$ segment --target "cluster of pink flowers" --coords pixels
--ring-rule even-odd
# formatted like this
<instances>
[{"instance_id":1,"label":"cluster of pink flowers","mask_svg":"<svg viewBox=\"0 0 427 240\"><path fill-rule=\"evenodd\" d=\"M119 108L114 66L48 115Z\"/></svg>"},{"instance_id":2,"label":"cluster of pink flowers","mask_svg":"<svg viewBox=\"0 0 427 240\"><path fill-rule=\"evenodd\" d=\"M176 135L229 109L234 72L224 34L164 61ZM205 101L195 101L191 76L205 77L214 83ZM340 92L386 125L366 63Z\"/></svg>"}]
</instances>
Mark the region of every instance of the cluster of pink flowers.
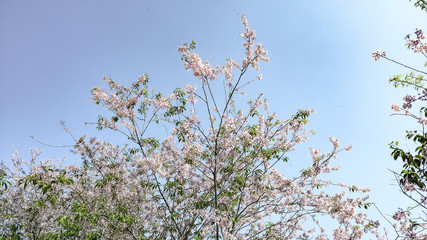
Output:
<instances>
[{"instance_id":1,"label":"cluster of pink flowers","mask_svg":"<svg viewBox=\"0 0 427 240\"><path fill-rule=\"evenodd\" d=\"M177 49L179 52L183 53L183 59L185 59L184 64L186 70L190 70L190 68L193 72L193 75L197 77L202 80L203 79L205 79L214 80L218 74L219 70L220 72L219 65L215 68L212 67L207 60L203 62L199 55L195 53L194 53L190 50L192 49L190 45L186 44L187 45L182 46ZM203 83L206 84L206 82Z\"/></svg>"},{"instance_id":2,"label":"cluster of pink flowers","mask_svg":"<svg viewBox=\"0 0 427 240\"><path fill-rule=\"evenodd\" d=\"M239 68L239 66L233 59L229 59L227 62L227 64L221 68L221 72L225 75L225 78L230 86L233 83L231 83L233 79L233 68Z\"/></svg>"},{"instance_id":3,"label":"cluster of pink flowers","mask_svg":"<svg viewBox=\"0 0 427 240\"><path fill-rule=\"evenodd\" d=\"M339 148L340 146L340 141L337 139L331 136L329 139L334 146L335 148Z\"/></svg>"},{"instance_id":4,"label":"cluster of pink flowers","mask_svg":"<svg viewBox=\"0 0 427 240\"><path fill-rule=\"evenodd\" d=\"M426 101L427 99L427 90L423 89L421 93L418 94L418 96L411 95L407 94L403 99L403 102L402 107L394 103L391 105L391 109L396 112L400 112L403 109L405 113L404 114L412 117L416 119L419 124L426 125L427 123L427 122L426 118L421 115L422 116L419 116L410 112L410 110L413 106L414 103L418 101Z\"/></svg>"},{"instance_id":5,"label":"cluster of pink flowers","mask_svg":"<svg viewBox=\"0 0 427 240\"><path fill-rule=\"evenodd\" d=\"M415 33L418 39L425 39L426 37L424 35L423 31L420 29L416 29Z\"/></svg>"},{"instance_id":6,"label":"cluster of pink flowers","mask_svg":"<svg viewBox=\"0 0 427 240\"><path fill-rule=\"evenodd\" d=\"M244 27L245 32L240 34L240 36L244 38L246 41L243 45L245 49L246 53L246 57L243 59L242 63L242 67L245 68L249 65L251 65L254 69L259 70L259 66L258 65L260 60L263 61L267 62L271 59L265 56L269 53L268 52L262 48L262 44L258 43L255 50L253 50L253 48L255 44L256 37L255 32L255 30L249 28L247 19L246 18L245 14L243 14L242 17L242 23Z\"/></svg>"},{"instance_id":7,"label":"cluster of pink flowers","mask_svg":"<svg viewBox=\"0 0 427 240\"><path fill-rule=\"evenodd\" d=\"M421 41L426 38L422 30L420 29L416 29L416 31L414 32L416 36L416 39L412 39L411 36L412 35L407 35L405 39L406 39L408 48L412 49L415 53L419 52L422 53L426 53L427 47L427 45Z\"/></svg>"},{"instance_id":8,"label":"cluster of pink flowers","mask_svg":"<svg viewBox=\"0 0 427 240\"><path fill-rule=\"evenodd\" d=\"M399 234L398 238L404 239L419 240L423 240L427 238L427 224L418 224L410 218L409 213L410 213L407 209L407 211L400 209L393 215L393 219L397 222L392 225Z\"/></svg>"},{"instance_id":9,"label":"cluster of pink flowers","mask_svg":"<svg viewBox=\"0 0 427 240\"><path fill-rule=\"evenodd\" d=\"M376 61L380 59L382 57L386 57L386 52L383 51L382 53L379 49L377 52L372 53L372 56L375 60Z\"/></svg>"},{"instance_id":10,"label":"cluster of pink flowers","mask_svg":"<svg viewBox=\"0 0 427 240\"><path fill-rule=\"evenodd\" d=\"M391 107L392 110L398 112L400 111L400 106L396 104L392 104Z\"/></svg>"},{"instance_id":11,"label":"cluster of pink flowers","mask_svg":"<svg viewBox=\"0 0 427 240\"><path fill-rule=\"evenodd\" d=\"M404 102L406 102L402 105L403 109L408 109L412 108L412 103L416 101L416 98L414 96L410 95L407 94L403 99Z\"/></svg>"}]
</instances>

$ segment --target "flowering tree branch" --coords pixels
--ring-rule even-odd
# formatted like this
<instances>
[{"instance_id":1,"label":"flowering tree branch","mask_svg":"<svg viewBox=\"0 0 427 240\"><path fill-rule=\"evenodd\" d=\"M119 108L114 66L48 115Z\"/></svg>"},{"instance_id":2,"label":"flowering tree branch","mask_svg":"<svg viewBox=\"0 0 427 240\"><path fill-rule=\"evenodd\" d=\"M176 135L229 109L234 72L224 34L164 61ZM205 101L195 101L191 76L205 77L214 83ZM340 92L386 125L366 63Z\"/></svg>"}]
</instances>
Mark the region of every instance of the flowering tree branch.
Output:
<instances>
[{"instance_id":1,"label":"flowering tree branch","mask_svg":"<svg viewBox=\"0 0 427 240\"><path fill-rule=\"evenodd\" d=\"M418 115L410 111L413 107L415 103L422 103L427 100L427 89L423 86L426 80L422 74L427 74L426 72L408 66L392 59L386 57L385 52L378 51L372 55L376 61L382 58L419 73L421 74L417 76L412 72L403 77L401 74L393 76L390 81L396 87L410 87L415 89L419 95L411 95L407 94L403 99L404 103L400 106L396 104L392 104L391 109L397 113L391 115L402 115L409 116L417 120L420 125L420 130L411 131L407 131L406 138L413 140L416 146L413 152L400 149L398 141L389 143L392 152L392 156L395 160L400 159L403 163L403 168L401 173L393 172L398 183L401 192L415 203L415 206L411 207L406 210L400 209L393 215L393 219L397 222L393 226L397 234L396 239L425 239L427 236L427 222L425 218L421 217L415 218L410 216L416 208L427 209L426 205L427 199L425 195L427 178L427 170L426 166L427 152L427 134L424 127L427 123L427 108L423 106L420 110ZM406 36L406 46L413 51L422 55L427 58L427 46L423 41L426 37L421 29L416 29L414 38L409 35ZM427 214L422 210L424 216Z\"/></svg>"}]
</instances>

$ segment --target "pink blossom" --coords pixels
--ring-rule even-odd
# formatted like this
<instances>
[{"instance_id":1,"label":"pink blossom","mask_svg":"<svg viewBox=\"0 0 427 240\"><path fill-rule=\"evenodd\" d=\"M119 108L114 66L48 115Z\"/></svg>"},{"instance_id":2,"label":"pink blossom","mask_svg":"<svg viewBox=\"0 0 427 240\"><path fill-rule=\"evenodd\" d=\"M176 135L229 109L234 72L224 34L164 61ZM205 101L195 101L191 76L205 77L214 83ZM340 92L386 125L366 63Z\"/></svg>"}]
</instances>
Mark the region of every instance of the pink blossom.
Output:
<instances>
[{"instance_id":1,"label":"pink blossom","mask_svg":"<svg viewBox=\"0 0 427 240\"><path fill-rule=\"evenodd\" d=\"M378 60L382 57L385 57L386 56L386 52L381 52L379 49L378 51L372 54L372 56L376 62Z\"/></svg>"},{"instance_id":2,"label":"pink blossom","mask_svg":"<svg viewBox=\"0 0 427 240\"><path fill-rule=\"evenodd\" d=\"M427 118L423 117L419 117L418 119L418 123L422 124L423 125L427 125Z\"/></svg>"},{"instance_id":3,"label":"pink blossom","mask_svg":"<svg viewBox=\"0 0 427 240\"><path fill-rule=\"evenodd\" d=\"M346 145L344 149L347 151L351 150L353 147L353 145L347 145L347 147Z\"/></svg>"},{"instance_id":4,"label":"pink blossom","mask_svg":"<svg viewBox=\"0 0 427 240\"><path fill-rule=\"evenodd\" d=\"M336 148L340 147L340 141L337 139L333 137L330 137L329 139L334 146Z\"/></svg>"},{"instance_id":5,"label":"pink blossom","mask_svg":"<svg viewBox=\"0 0 427 240\"><path fill-rule=\"evenodd\" d=\"M423 31L420 29L416 29L415 33L418 39L425 39L426 37L424 35Z\"/></svg>"},{"instance_id":6,"label":"pink blossom","mask_svg":"<svg viewBox=\"0 0 427 240\"><path fill-rule=\"evenodd\" d=\"M391 107L391 109L397 112L401 111L400 110L400 106L396 104L392 104Z\"/></svg>"}]
</instances>

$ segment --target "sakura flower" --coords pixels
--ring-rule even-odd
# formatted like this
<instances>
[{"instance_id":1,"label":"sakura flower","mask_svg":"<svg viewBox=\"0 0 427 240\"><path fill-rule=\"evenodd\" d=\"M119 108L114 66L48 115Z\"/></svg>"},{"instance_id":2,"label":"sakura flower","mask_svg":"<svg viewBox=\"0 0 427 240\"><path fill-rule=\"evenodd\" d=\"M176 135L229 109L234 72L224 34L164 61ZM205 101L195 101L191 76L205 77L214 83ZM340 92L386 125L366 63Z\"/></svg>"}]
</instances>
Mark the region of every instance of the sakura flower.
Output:
<instances>
[{"instance_id":1,"label":"sakura flower","mask_svg":"<svg viewBox=\"0 0 427 240\"><path fill-rule=\"evenodd\" d=\"M348 145L343 148L347 151L348 151L352 149L353 147L353 145Z\"/></svg>"},{"instance_id":2,"label":"sakura flower","mask_svg":"<svg viewBox=\"0 0 427 240\"><path fill-rule=\"evenodd\" d=\"M378 60L382 57L385 57L386 56L386 52L382 52L378 50L378 51L372 54L372 56L376 62Z\"/></svg>"},{"instance_id":3,"label":"sakura flower","mask_svg":"<svg viewBox=\"0 0 427 240\"><path fill-rule=\"evenodd\" d=\"M396 104L392 104L391 107L391 109L397 112L401 111L400 110L400 106Z\"/></svg>"},{"instance_id":4,"label":"sakura flower","mask_svg":"<svg viewBox=\"0 0 427 240\"><path fill-rule=\"evenodd\" d=\"M334 146L336 148L340 147L340 143L339 140L331 136L329 139Z\"/></svg>"}]
</instances>

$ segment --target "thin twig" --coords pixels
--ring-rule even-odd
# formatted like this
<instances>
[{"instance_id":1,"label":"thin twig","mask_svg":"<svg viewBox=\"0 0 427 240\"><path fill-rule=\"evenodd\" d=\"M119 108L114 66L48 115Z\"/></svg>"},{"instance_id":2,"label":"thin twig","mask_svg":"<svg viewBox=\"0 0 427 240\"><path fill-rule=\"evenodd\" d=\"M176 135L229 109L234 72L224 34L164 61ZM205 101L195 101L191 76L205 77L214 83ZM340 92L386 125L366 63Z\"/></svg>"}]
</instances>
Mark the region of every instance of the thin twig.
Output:
<instances>
[{"instance_id":1,"label":"thin twig","mask_svg":"<svg viewBox=\"0 0 427 240\"><path fill-rule=\"evenodd\" d=\"M28 136L31 138L35 141L41 144L49 147L64 148L70 147L74 147L77 145L61 145L63 146L53 145L47 144L38 140L32 136Z\"/></svg>"}]
</instances>

